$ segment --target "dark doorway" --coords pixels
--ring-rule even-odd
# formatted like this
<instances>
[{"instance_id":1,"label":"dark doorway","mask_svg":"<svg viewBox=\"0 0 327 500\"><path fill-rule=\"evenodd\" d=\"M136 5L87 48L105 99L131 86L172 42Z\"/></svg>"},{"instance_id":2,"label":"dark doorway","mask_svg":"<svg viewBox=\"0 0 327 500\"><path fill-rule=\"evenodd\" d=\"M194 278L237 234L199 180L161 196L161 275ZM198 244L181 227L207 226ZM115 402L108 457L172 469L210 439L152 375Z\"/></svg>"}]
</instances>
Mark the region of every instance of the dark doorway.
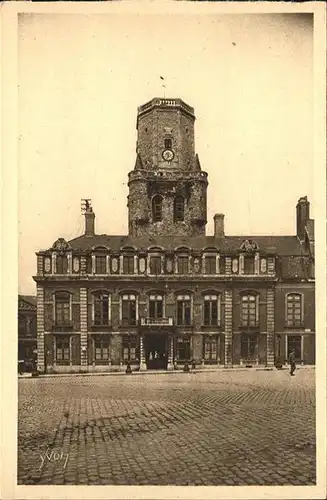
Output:
<instances>
[{"instance_id":1,"label":"dark doorway","mask_svg":"<svg viewBox=\"0 0 327 500\"><path fill-rule=\"evenodd\" d=\"M147 369L167 369L167 342L168 338L167 335L157 334L150 334L145 336L145 349Z\"/></svg>"},{"instance_id":2,"label":"dark doorway","mask_svg":"<svg viewBox=\"0 0 327 500\"><path fill-rule=\"evenodd\" d=\"M258 336L255 334L242 334L241 337L241 358L249 362L255 362L258 356Z\"/></svg>"}]
</instances>

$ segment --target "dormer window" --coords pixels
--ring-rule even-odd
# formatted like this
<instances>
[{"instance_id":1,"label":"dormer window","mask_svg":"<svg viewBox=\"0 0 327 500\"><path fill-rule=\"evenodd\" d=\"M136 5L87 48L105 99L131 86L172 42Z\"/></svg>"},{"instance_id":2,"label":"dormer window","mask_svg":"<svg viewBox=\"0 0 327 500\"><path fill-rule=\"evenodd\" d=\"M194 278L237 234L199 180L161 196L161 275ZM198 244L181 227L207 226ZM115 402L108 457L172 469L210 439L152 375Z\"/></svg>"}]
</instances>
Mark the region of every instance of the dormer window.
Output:
<instances>
[{"instance_id":1,"label":"dormer window","mask_svg":"<svg viewBox=\"0 0 327 500\"><path fill-rule=\"evenodd\" d=\"M127 256L123 256L123 273L126 274L134 274L134 257L133 255L129 255Z\"/></svg>"},{"instance_id":2,"label":"dormer window","mask_svg":"<svg viewBox=\"0 0 327 500\"><path fill-rule=\"evenodd\" d=\"M255 274L254 273L254 257L252 256L244 256L244 274L249 275Z\"/></svg>"},{"instance_id":3,"label":"dormer window","mask_svg":"<svg viewBox=\"0 0 327 500\"><path fill-rule=\"evenodd\" d=\"M159 195L157 195L153 197L152 202L152 214L153 222L157 222L162 220L162 197Z\"/></svg>"},{"instance_id":4,"label":"dormer window","mask_svg":"<svg viewBox=\"0 0 327 500\"><path fill-rule=\"evenodd\" d=\"M164 140L164 145L165 149L172 149L172 139L170 138L168 138Z\"/></svg>"},{"instance_id":5,"label":"dormer window","mask_svg":"<svg viewBox=\"0 0 327 500\"><path fill-rule=\"evenodd\" d=\"M66 255L57 255L56 258L56 273L59 274L67 274L68 270L68 260Z\"/></svg>"},{"instance_id":6,"label":"dormer window","mask_svg":"<svg viewBox=\"0 0 327 500\"><path fill-rule=\"evenodd\" d=\"M205 256L205 274L216 274L216 256Z\"/></svg>"},{"instance_id":7,"label":"dormer window","mask_svg":"<svg viewBox=\"0 0 327 500\"><path fill-rule=\"evenodd\" d=\"M104 255L96 255L95 260L95 270L96 274L106 274L107 270L106 269L106 256Z\"/></svg>"},{"instance_id":8,"label":"dormer window","mask_svg":"<svg viewBox=\"0 0 327 500\"><path fill-rule=\"evenodd\" d=\"M174 217L175 221L183 221L184 219L184 200L183 196L176 196L175 200L174 201Z\"/></svg>"}]
</instances>

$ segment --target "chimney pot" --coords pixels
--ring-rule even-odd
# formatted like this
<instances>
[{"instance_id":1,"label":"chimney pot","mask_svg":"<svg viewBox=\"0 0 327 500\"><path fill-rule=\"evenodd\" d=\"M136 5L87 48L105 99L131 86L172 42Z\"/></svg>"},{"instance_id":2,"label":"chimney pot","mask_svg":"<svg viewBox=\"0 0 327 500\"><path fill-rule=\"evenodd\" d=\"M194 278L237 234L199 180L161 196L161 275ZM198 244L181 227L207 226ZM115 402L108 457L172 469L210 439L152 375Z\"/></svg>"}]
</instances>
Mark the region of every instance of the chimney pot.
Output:
<instances>
[{"instance_id":1,"label":"chimney pot","mask_svg":"<svg viewBox=\"0 0 327 500\"><path fill-rule=\"evenodd\" d=\"M95 215L92 208L88 208L85 212L85 236L89 236L90 237L95 235Z\"/></svg>"},{"instance_id":2,"label":"chimney pot","mask_svg":"<svg viewBox=\"0 0 327 500\"><path fill-rule=\"evenodd\" d=\"M214 217L214 236L217 237L223 237L225 236L224 229L224 219L225 215L223 214L215 214Z\"/></svg>"},{"instance_id":3,"label":"chimney pot","mask_svg":"<svg viewBox=\"0 0 327 500\"><path fill-rule=\"evenodd\" d=\"M310 216L310 204L306 196L299 198L296 208L297 222L296 220L297 226L297 235L298 237L302 242L305 238L305 230L308 220L309 222Z\"/></svg>"}]
</instances>

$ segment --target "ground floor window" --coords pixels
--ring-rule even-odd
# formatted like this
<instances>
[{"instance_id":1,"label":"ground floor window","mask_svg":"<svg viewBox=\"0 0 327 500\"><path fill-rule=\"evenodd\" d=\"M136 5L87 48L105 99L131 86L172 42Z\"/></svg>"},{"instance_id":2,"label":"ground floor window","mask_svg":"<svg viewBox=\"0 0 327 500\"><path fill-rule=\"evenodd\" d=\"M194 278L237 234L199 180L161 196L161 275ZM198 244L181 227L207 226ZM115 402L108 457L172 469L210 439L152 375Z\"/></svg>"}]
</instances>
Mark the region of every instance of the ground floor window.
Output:
<instances>
[{"instance_id":1,"label":"ground floor window","mask_svg":"<svg viewBox=\"0 0 327 500\"><path fill-rule=\"evenodd\" d=\"M204 337L203 348L203 357L205 361L210 362L216 362L219 357L218 352L218 337L217 335L214 335L210 336L206 336Z\"/></svg>"},{"instance_id":2,"label":"ground floor window","mask_svg":"<svg viewBox=\"0 0 327 500\"><path fill-rule=\"evenodd\" d=\"M288 351L288 357L292 349L295 349L295 359L298 361L302 360L301 359L301 335L288 335L287 345Z\"/></svg>"},{"instance_id":3,"label":"ground floor window","mask_svg":"<svg viewBox=\"0 0 327 500\"><path fill-rule=\"evenodd\" d=\"M70 336L57 336L56 339L56 363L61 364L68 364L70 361Z\"/></svg>"},{"instance_id":4,"label":"ground floor window","mask_svg":"<svg viewBox=\"0 0 327 500\"><path fill-rule=\"evenodd\" d=\"M133 361L137 361L139 358L139 344L138 337L135 335L124 335L122 341L123 339L123 360L124 362Z\"/></svg>"},{"instance_id":5,"label":"ground floor window","mask_svg":"<svg viewBox=\"0 0 327 500\"><path fill-rule=\"evenodd\" d=\"M185 361L190 359L190 337L186 335L184 336L177 337L176 344L176 359L181 361L181 360Z\"/></svg>"},{"instance_id":6,"label":"ground floor window","mask_svg":"<svg viewBox=\"0 0 327 500\"><path fill-rule=\"evenodd\" d=\"M241 337L241 358L244 359L252 359L250 360L256 359L257 355L258 338L257 335L251 334L242 334Z\"/></svg>"},{"instance_id":7,"label":"ground floor window","mask_svg":"<svg viewBox=\"0 0 327 500\"><path fill-rule=\"evenodd\" d=\"M95 337L94 340L94 344L95 362L107 362L109 359L109 338L106 336L102 336L100 337Z\"/></svg>"}]
</instances>

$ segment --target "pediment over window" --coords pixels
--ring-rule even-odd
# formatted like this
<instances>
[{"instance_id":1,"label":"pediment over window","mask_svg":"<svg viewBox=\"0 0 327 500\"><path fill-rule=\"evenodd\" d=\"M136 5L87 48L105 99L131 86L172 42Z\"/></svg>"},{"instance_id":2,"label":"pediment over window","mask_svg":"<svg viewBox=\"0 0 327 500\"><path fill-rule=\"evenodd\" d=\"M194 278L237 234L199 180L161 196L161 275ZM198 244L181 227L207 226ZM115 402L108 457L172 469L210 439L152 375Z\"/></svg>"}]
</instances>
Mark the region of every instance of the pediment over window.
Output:
<instances>
[{"instance_id":1,"label":"pediment over window","mask_svg":"<svg viewBox=\"0 0 327 500\"><path fill-rule=\"evenodd\" d=\"M128 245L130 246L127 245L123 246L120 248L121 253L122 252L128 252L132 253L133 251L133 253L137 251L137 248L134 246Z\"/></svg>"},{"instance_id":2,"label":"pediment over window","mask_svg":"<svg viewBox=\"0 0 327 500\"><path fill-rule=\"evenodd\" d=\"M106 246L102 245L98 246L96 246L92 247L92 251L97 252L106 252L110 251L110 248Z\"/></svg>"},{"instance_id":3,"label":"pediment over window","mask_svg":"<svg viewBox=\"0 0 327 500\"><path fill-rule=\"evenodd\" d=\"M148 251L151 252L160 252L164 251L164 248L160 246L150 246L149 248L148 246Z\"/></svg>"},{"instance_id":4,"label":"pediment over window","mask_svg":"<svg viewBox=\"0 0 327 500\"><path fill-rule=\"evenodd\" d=\"M175 250L177 252L181 252L190 253L191 251L191 249L189 247L185 246L178 246L180 247L176 247Z\"/></svg>"},{"instance_id":5,"label":"pediment over window","mask_svg":"<svg viewBox=\"0 0 327 500\"><path fill-rule=\"evenodd\" d=\"M205 247L204 249L203 247L203 252L206 253L217 253L219 252L218 248L214 247Z\"/></svg>"},{"instance_id":6,"label":"pediment over window","mask_svg":"<svg viewBox=\"0 0 327 500\"><path fill-rule=\"evenodd\" d=\"M19 299L18 304L18 309L26 311L26 310L31 311L36 311L36 306L22 299Z\"/></svg>"},{"instance_id":7,"label":"pediment over window","mask_svg":"<svg viewBox=\"0 0 327 500\"><path fill-rule=\"evenodd\" d=\"M58 238L53 244L51 249L60 253L63 253L72 249L69 243L63 238Z\"/></svg>"},{"instance_id":8,"label":"pediment over window","mask_svg":"<svg viewBox=\"0 0 327 500\"><path fill-rule=\"evenodd\" d=\"M255 241L251 239L248 239L243 241L240 247L240 250L248 252L253 252L259 250L259 246L258 245Z\"/></svg>"}]
</instances>

